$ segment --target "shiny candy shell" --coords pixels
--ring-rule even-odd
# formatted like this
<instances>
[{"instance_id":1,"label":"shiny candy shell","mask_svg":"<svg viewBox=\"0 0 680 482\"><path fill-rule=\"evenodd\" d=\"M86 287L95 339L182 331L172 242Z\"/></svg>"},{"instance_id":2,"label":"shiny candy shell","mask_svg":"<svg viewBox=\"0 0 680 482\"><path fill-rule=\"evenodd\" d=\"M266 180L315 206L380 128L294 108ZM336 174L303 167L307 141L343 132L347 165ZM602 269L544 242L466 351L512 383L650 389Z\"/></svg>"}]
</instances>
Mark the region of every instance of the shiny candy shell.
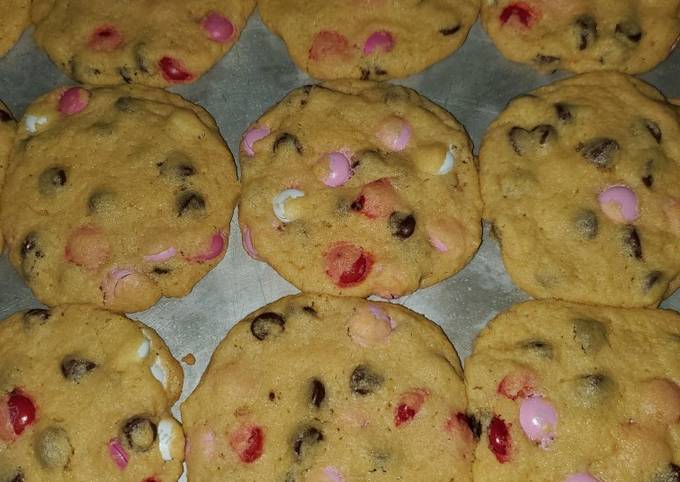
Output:
<instances>
[{"instance_id":1,"label":"shiny candy shell","mask_svg":"<svg viewBox=\"0 0 680 482\"><path fill-rule=\"evenodd\" d=\"M297 189L286 189L275 196L272 202L274 214L282 223L289 223L293 220L287 215L285 206L289 199L296 199L304 197L305 193Z\"/></svg>"},{"instance_id":2,"label":"shiny candy shell","mask_svg":"<svg viewBox=\"0 0 680 482\"><path fill-rule=\"evenodd\" d=\"M531 441L538 442L543 449L550 447L555 437L555 432L557 425L558 418L557 413L553 406L541 396L532 396L523 400L520 405L520 415L519 413L520 424L524 432Z\"/></svg>"}]
</instances>

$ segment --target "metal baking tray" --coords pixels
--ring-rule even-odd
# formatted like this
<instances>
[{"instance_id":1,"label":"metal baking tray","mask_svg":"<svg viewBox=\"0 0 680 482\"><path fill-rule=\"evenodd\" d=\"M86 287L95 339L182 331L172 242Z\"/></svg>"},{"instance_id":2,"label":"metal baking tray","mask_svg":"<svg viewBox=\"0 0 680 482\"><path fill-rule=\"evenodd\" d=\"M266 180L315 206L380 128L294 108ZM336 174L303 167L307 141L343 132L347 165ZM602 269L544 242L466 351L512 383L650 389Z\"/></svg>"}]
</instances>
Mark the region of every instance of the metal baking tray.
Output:
<instances>
[{"instance_id":1,"label":"metal baking tray","mask_svg":"<svg viewBox=\"0 0 680 482\"><path fill-rule=\"evenodd\" d=\"M185 382L181 401L195 388L216 346L235 323L254 310L285 295L296 293L296 289L265 264L249 258L243 250L235 214L232 222L229 249L223 261L200 282L187 297L180 299L163 299L148 311L130 315L156 329L179 360L190 352L196 359L194 366L183 363ZM242 132L266 110L294 88L315 82L293 65L282 41L267 30L256 13L249 21L238 43L217 65L196 83L171 89L206 108L217 120L223 136L236 156ZM567 75L544 76L525 66L503 59L477 22L463 47L453 55L418 75L396 82L413 88L450 111L466 127L477 149L485 129L511 98ZM424 315L443 327L462 359L469 356L475 336L497 313L529 297L512 283L504 269L497 243L489 237L489 228L485 226L483 244L472 262L453 278L395 301ZM31 30L27 30L15 48L0 61L0 96L19 118L29 103L39 95L59 85L71 83L34 44ZM17 311L39 305L5 257L0 257L0 320ZM680 97L680 47L666 62L642 77L670 97ZM667 308L680 309L680 291L661 305Z\"/></svg>"}]
</instances>

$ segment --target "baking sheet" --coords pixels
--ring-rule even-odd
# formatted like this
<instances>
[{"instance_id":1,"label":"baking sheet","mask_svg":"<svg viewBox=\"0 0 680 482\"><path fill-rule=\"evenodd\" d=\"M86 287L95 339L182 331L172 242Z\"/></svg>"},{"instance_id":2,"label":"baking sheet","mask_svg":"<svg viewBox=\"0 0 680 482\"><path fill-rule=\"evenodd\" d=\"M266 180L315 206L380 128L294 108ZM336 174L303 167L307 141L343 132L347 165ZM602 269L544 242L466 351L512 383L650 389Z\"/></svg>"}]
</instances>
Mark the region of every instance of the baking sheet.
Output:
<instances>
[{"instance_id":1,"label":"baking sheet","mask_svg":"<svg viewBox=\"0 0 680 482\"><path fill-rule=\"evenodd\" d=\"M178 359L191 352L197 358L194 366L182 363L185 373L183 400L192 392L205 368L215 347L234 324L252 311L285 295L296 293L296 289L265 264L250 259L242 249L236 216L232 222L229 250L223 261L198 284L190 295L182 299L164 299L147 311L131 315L156 329ZM243 32L240 42L209 72L194 84L171 89L206 108L216 118L223 136L233 152L237 153L241 133L267 109L296 87L314 82L296 68L288 56L284 44L264 27L258 16L254 15ZM415 89L452 112L467 129L477 149L483 132L511 98L566 75L541 76L529 67L507 62L494 47L478 23L474 26L466 43L457 53L419 75L397 82ZM475 336L495 314L529 297L513 285L504 269L496 242L490 239L486 225L482 246L473 261L457 275L437 285L417 292L398 301L441 325L455 346L462 360L468 356ZM59 85L70 82L35 45L29 29L14 49L0 61L0 96L18 118L35 97ZM16 311L39 306L4 256L0 260L0 320ZM642 76L670 97L680 97L680 47L672 57L652 72ZM661 306L680 309L680 291Z\"/></svg>"}]
</instances>

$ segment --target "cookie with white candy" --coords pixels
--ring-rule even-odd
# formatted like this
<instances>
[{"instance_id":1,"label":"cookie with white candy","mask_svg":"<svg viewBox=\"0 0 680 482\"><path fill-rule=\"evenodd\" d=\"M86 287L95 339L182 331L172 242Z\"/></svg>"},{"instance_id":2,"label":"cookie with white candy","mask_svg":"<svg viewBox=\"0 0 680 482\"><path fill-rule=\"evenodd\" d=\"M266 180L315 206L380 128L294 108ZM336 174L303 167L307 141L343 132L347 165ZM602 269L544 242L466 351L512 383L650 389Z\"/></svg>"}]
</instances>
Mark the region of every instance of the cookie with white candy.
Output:
<instances>
[{"instance_id":1,"label":"cookie with white candy","mask_svg":"<svg viewBox=\"0 0 680 482\"><path fill-rule=\"evenodd\" d=\"M268 262L286 279L305 291L362 296L374 294L387 298L397 297L440 281L461 270L477 249L481 235L481 205L477 173L470 141L463 127L446 111L407 88L356 81L342 81L296 89L251 126L242 137L241 152L243 192L239 214L245 250L254 258Z\"/></svg>"},{"instance_id":2,"label":"cookie with white candy","mask_svg":"<svg viewBox=\"0 0 680 482\"><path fill-rule=\"evenodd\" d=\"M198 387L181 407L187 438L188 480L197 481L228 480L232 482L250 482L256 480L338 482L400 480L426 480L431 482L470 481L476 427L467 416L462 373L457 355L441 329L427 319L399 305L323 295L298 295L284 298L262 308L236 324L216 350Z\"/></svg>"},{"instance_id":3,"label":"cookie with white candy","mask_svg":"<svg viewBox=\"0 0 680 482\"><path fill-rule=\"evenodd\" d=\"M183 376L181 368L159 336L150 328L121 316L91 306L71 305L17 313L0 323L0 339L7 341L0 346L0 480L13 482L39 480L59 482L89 482L95 480L153 482L176 481L181 474L184 455L184 437L181 427L169 411L181 393Z\"/></svg>"},{"instance_id":4,"label":"cookie with white candy","mask_svg":"<svg viewBox=\"0 0 680 482\"><path fill-rule=\"evenodd\" d=\"M146 309L163 296L184 296L225 255L230 219L239 191L233 159L218 131L214 121L206 111L174 94L139 86L122 86L110 88L63 87L46 94L30 105L21 121L12 154L15 161L8 173L1 205L1 223L9 248L10 260L27 282L38 299L49 305L64 303L87 303L127 312Z\"/></svg>"}]
</instances>

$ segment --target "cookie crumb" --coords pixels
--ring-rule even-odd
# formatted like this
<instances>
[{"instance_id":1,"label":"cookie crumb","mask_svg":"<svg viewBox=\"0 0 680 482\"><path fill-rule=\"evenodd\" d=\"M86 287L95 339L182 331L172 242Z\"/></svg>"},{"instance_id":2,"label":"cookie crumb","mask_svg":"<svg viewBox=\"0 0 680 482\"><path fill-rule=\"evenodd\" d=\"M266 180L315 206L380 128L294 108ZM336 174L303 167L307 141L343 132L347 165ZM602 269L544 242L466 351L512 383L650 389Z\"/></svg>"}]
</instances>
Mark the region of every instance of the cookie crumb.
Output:
<instances>
[{"instance_id":1,"label":"cookie crumb","mask_svg":"<svg viewBox=\"0 0 680 482\"><path fill-rule=\"evenodd\" d=\"M192 366L195 364L196 360L195 356L191 353L189 353L182 358L181 361L186 364Z\"/></svg>"}]
</instances>

